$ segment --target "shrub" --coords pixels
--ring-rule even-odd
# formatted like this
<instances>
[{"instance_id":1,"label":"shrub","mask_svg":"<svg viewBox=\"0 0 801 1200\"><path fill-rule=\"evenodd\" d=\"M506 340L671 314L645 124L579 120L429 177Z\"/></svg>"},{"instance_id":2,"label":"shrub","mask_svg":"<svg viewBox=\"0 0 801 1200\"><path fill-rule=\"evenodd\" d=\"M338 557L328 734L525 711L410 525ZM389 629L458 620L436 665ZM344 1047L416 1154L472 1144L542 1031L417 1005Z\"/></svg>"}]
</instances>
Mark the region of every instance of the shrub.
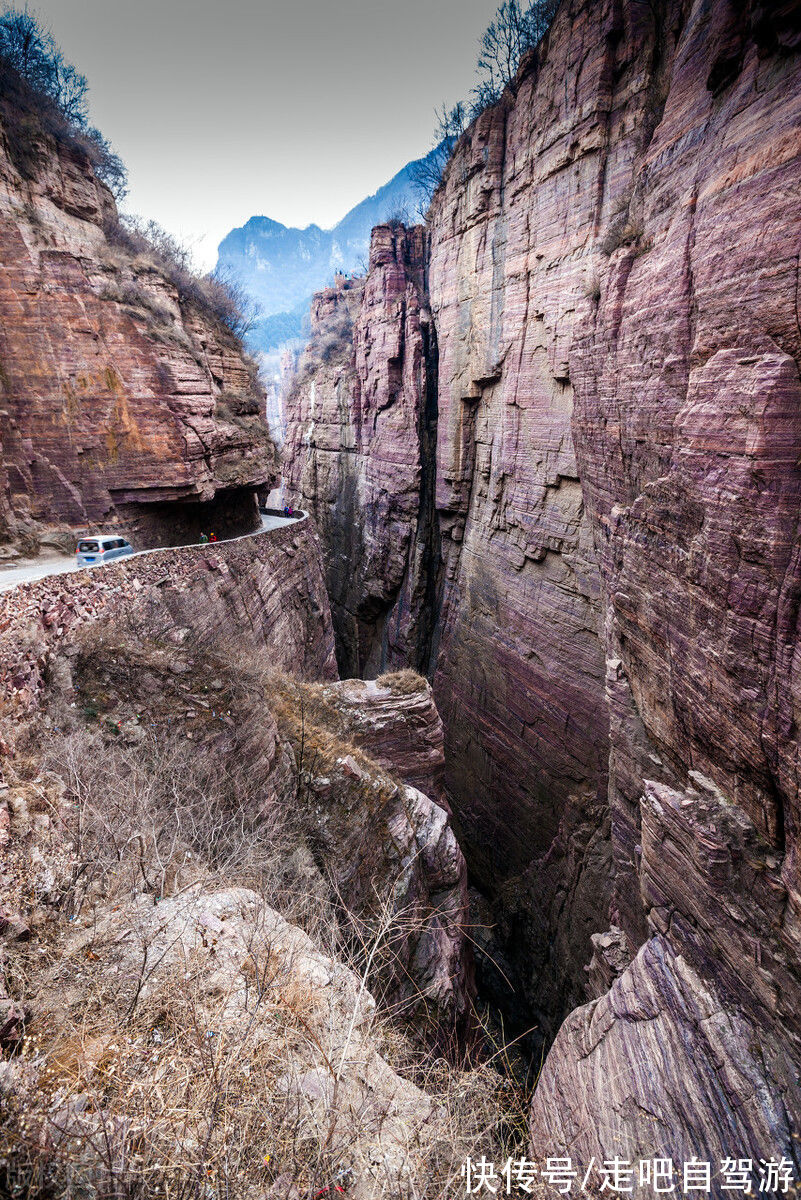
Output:
<instances>
[{"instance_id":1,"label":"shrub","mask_svg":"<svg viewBox=\"0 0 801 1200\"><path fill-rule=\"evenodd\" d=\"M600 249L607 257L620 247L638 243L643 234L643 225L641 219L629 216L625 210L612 219L605 235L600 244Z\"/></svg>"},{"instance_id":2,"label":"shrub","mask_svg":"<svg viewBox=\"0 0 801 1200\"><path fill-rule=\"evenodd\" d=\"M297 371L292 380L289 396L293 398L322 365L332 364L345 356L350 357L353 344L353 323L348 307L340 305L329 317L318 325L312 334L300 358Z\"/></svg>"},{"instance_id":3,"label":"shrub","mask_svg":"<svg viewBox=\"0 0 801 1200\"><path fill-rule=\"evenodd\" d=\"M385 673L377 677L376 683L400 695L408 695L415 694L426 687L426 679L413 670L407 668L401 670Z\"/></svg>"},{"instance_id":4,"label":"shrub","mask_svg":"<svg viewBox=\"0 0 801 1200\"><path fill-rule=\"evenodd\" d=\"M600 300L602 292L600 279L597 273L593 273L591 277L586 282L584 290L584 295L593 302L597 304Z\"/></svg>"},{"instance_id":5,"label":"shrub","mask_svg":"<svg viewBox=\"0 0 801 1200\"><path fill-rule=\"evenodd\" d=\"M170 281L175 287L180 305L191 305L239 340L252 328L259 315L258 306L252 301L243 287L223 271L215 271L202 276L195 271L190 249L153 220L145 220L139 217L114 214L105 221L104 230L108 242L130 254L144 257L154 264Z\"/></svg>"},{"instance_id":6,"label":"shrub","mask_svg":"<svg viewBox=\"0 0 801 1200\"><path fill-rule=\"evenodd\" d=\"M122 283L110 282L102 288L99 294L101 299L112 301L133 309L146 311L159 323L171 323L171 315L168 309L162 306L154 296L139 285L133 282Z\"/></svg>"}]
</instances>

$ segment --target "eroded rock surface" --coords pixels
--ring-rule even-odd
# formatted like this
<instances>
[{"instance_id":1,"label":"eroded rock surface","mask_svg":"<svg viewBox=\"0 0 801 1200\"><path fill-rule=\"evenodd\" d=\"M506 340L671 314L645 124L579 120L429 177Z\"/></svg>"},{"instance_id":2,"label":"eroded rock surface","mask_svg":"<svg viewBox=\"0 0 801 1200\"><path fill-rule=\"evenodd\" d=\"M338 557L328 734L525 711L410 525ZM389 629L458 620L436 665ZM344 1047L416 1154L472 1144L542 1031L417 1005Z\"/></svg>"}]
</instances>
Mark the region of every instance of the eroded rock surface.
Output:
<instances>
[{"instance_id":1,"label":"eroded rock surface","mask_svg":"<svg viewBox=\"0 0 801 1200\"><path fill-rule=\"evenodd\" d=\"M434 701L432 688L424 678L406 672L374 680L346 679L330 686L326 691L343 714L349 738L366 750L375 761L391 770L408 784L440 802L443 798L443 784L445 763L443 726Z\"/></svg>"},{"instance_id":2,"label":"eroded rock surface","mask_svg":"<svg viewBox=\"0 0 801 1200\"><path fill-rule=\"evenodd\" d=\"M593 1161L610 1161L617 1155L628 1162L671 1157L676 1169L669 1174L676 1189L681 1189L683 1164L695 1158L714 1163L712 1195L723 1196L720 1164L733 1156L753 1159L752 1190L757 1189L759 1159L797 1161L795 1116L801 1101L795 1067L778 1032L756 1032L753 1025L682 958L661 935L646 942L630 967L600 999L573 1012L564 1023L545 1064L537 1090L532 1123L532 1139L539 1152L587 1166Z\"/></svg>"},{"instance_id":3,"label":"eroded rock surface","mask_svg":"<svg viewBox=\"0 0 801 1200\"><path fill-rule=\"evenodd\" d=\"M348 680L309 686L276 677L264 683L265 722L278 721L279 736L293 748L294 775L289 806L303 814L310 831L309 842L326 885L362 923L359 937L382 930L382 987L396 1013L414 1021L427 1038L449 1051L473 1032L474 975L467 893L467 868L442 791L444 762L442 725L428 682L408 671L377 681ZM263 754L245 749L247 761L262 760ZM265 776L271 778L276 769L270 764Z\"/></svg>"},{"instance_id":4,"label":"eroded rock surface","mask_svg":"<svg viewBox=\"0 0 801 1200\"><path fill-rule=\"evenodd\" d=\"M517 990L544 1022L590 994L601 998L572 1014L551 1050L532 1112L533 1150L541 1158L559 1148L602 1159L614 1153L787 1154L798 1169L797 1025L799 973L797 650L799 594L798 515L801 412L797 193L801 184L801 38L798 5L565 0L541 49L523 63L514 86L461 137L431 209L425 285L437 350L436 540L430 537L437 657L433 683L446 731L446 781L476 880L492 901L504 949L522 968ZM392 359L385 340L370 368L381 378ZM418 661L419 643L411 639L404 661ZM409 512L406 489L399 489L398 512Z\"/></svg>"},{"instance_id":5,"label":"eroded rock surface","mask_svg":"<svg viewBox=\"0 0 801 1200\"><path fill-rule=\"evenodd\" d=\"M437 537L433 511L433 458L436 424L436 360L428 308L424 296L425 243L422 229L382 226L373 231L369 274L364 282L325 291L315 298L312 311L314 339L288 397L287 477L316 517L326 549L326 571L343 675L375 675L385 666L411 664L426 670L431 657L437 565L431 539Z\"/></svg>"},{"instance_id":6,"label":"eroded rock surface","mask_svg":"<svg viewBox=\"0 0 801 1200\"><path fill-rule=\"evenodd\" d=\"M473 871L481 884L496 896L503 883L512 902L505 933L517 938L523 930L527 951L525 995L543 1014L584 998L582 964L588 959L598 896L607 889L609 866L599 833L605 822L599 791L605 776L606 728L602 694L603 661L596 635L598 584L571 450L569 404L562 404L554 418L556 457L528 455L524 433L494 440L499 415L529 381L512 380L507 400L487 382L481 348L482 315L458 304L467 287L479 293L493 254L462 267L472 282L450 275L448 299L435 292L432 256L432 305L443 309L436 334L424 285L424 231L385 226L374 230L370 272L362 290L322 292L315 304L316 335L291 394L287 455L291 478L320 523L340 661L346 673L371 673L404 662L433 672L438 706L443 710L448 744L446 790L457 810ZM527 558L520 550L523 526L535 531L539 516L516 517L495 488L476 483L472 519L455 518L443 496L443 454L451 453L482 481L491 461L520 497L535 492L562 532ZM450 399L471 387L475 395L463 412L474 415L484 387L487 406L480 435L437 422L438 399L452 425ZM560 899L546 899L539 873L549 876ZM348 306L352 338L334 315ZM482 466L474 466L474 450L479 441L487 448ZM481 384L456 378L457 368L482 380ZM324 362L334 327L341 339ZM572 920L560 920L567 892ZM460 352L469 357L459 368L451 358ZM547 947L558 939L560 954Z\"/></svg>"},{"instance_id":7,"label":"eroded rock surface","mask_svg":"<svg viewBox=\"0 0 801 1200\"><path fill-rule=\"evenodd\" d=\"M37 171L21 176L9 150L9 140L21 134L0 129L0 435L0 534L4 542L52 525L122 524L143 545L170 544L181 522L195 529L189 506L204 506L197 515L219 534L244 531L258 526L252 491L276 478L276 456L264 419L264 398L253 363L243 356L241 343L211 316L180 296L176 287L146 255L135 255L120 241L114 200L79 153L41 138ZM180 501L167 521L161 504Z\"/></svg>"},{"instance_id":8,"label":"eroded rock surface","mask_svg":"<svg viewBox=\"0 0 801 1200\"><path fill-rule=\"evenodd\" d=\"M605 1000L617 1062L654 1062L648 1022L629 1022L618 1000L661 992L659 1030L667 1050L663 1094L651 1105L639 1076L609 1076L603 1108L625 1106L629 1137L643 1144L654 1121L665 1126L660 1141L679 1157L689 1147L713 1159L726 1157L725 1141L756 1157L783 1153L798 1167L798 1097L799 905L797 877L797 733L793 716L792 664L797 640L799 442L801 340L796 313L798 209L786 200L801 182L798 6L778 6L768 20L755 4L742 12L688 3L661 32L661 66L651 86L659 101L653 132L630 177L624 227L612 238L593 317L583 325L569 360L576 385L575 427L579 463L606 594L607 674L612 736L610 801L616 874L612 916L631 950L658 931ZM579 1067L569 1031L552 1052L549 1069L562 1078ZM671 1058L692 1103L672 1114ZM535 1142L545 1138L548 1089L535 1103ZM600 1009L572 1017L574 1031L604 1022ZM596 1123L595 1146L612 1146L612 1121ZM726 1050L704 1043L717 1022ZM708 1016L691 1013L686 1004L694 992ZM711 1058L719 1075L706 1078L704 1060ZM653 104L644 93L642 121Z\"/></svg>"}]
</instances>

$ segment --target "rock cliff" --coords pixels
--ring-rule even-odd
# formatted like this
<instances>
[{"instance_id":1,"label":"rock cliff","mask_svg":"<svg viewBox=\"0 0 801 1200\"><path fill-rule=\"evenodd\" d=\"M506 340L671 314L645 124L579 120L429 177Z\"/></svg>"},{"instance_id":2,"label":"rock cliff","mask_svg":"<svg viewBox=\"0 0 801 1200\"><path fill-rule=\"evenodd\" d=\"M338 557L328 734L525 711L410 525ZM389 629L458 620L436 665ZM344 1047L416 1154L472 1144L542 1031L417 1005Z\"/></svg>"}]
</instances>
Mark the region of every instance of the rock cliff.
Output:
<instances>
[{"instance_id":1,"label":"rock cliff","mask_svg":"<svg viewBox=\"0 0 801 1200\"><path fill-rule=\"evenodd\" d=\"M346 612L361 614L358 643L341 621L339 660L374 672L386 663L428 661L446 733L446 781L475 880L493 902L502 951L518 963L517 989L545 1027L572 1005L597 997L570 1015L547 1059L531 1116L533 1151L605 1159L621 1150L719 1158L725 1153L798 1159L797 1012L801 1011L798 858L797 718L799 419L798 192L801 181L801 23L797 4L565 0L542 47L523 62L514 86L461 137L432 205L421 262L409 273L407 248L424 234L379 227L338 398L320 386L313 429L306 407L322 373L300 381L290 442L294 477L310 504L331 505L345 462L360 533L323 523L329 569L347 582ZM434 521L424 496L435 474ZM403 372L420 355L419 381ZM365 501L382 472L384 492ZM363 401L380 397L365 423ZM427 596L418 619L412 597ZM434 463L424 443L436 436Z\"/></svg>"},{"instance_id":2,"label":"rock cliff","mask_svg":"<svg viewBox=\"0 0 801 1200\"><path fill-rule=\"evenodd\" d=\"M287 465L289 484L308 501L327 547L326 571L341 670L347 675L375 674L386 665L403 665L411 656L414 666L427 668L432 636L431 539L436 533L433 522L433 411L425 412L435 396L431 362L430 317L423 295L425 238L420 228L408 232L398 227L379 227L373 232L368 279L320 292L312 307L313 340L302 361L288 399Z\"/></svg>"},{"instance_id":3,"label":"rock cliff","mask_svg":"<svg viewBox=\"0 0 801 1200\"><path fill-rule=\"evenodd\" d=\"M121 525L135 535L139 545L174 544L205 525L219 532L243 532L256 526L254 488L268 485L277 474L275 453L264 423L264 398L253 366L236 338L196 302L189 300L150 255L133 251L120 228L113 199L79 152L25 126L26 164L19 163L19 130L0 125L0 464L0 539L33 541L41 526Z\"/></svg>"}]
</instances>

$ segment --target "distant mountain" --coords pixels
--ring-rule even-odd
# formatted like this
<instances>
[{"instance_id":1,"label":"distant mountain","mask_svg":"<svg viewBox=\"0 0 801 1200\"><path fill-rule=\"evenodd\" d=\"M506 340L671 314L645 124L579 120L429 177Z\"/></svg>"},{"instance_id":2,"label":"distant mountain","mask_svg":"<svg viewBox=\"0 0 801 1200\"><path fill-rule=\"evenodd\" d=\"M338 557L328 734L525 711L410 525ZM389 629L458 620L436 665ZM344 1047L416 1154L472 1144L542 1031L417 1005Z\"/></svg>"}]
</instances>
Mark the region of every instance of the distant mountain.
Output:
<instances>
[{"instance_id":1,"label":"distant mountain","mask_svg":"<svg viewBox=\"0 0 801 1200\"><path fill-rule=\"evenodd\" d=\"M336 270L350 274L361 270L368 255L371 228L396 215L411 221L419 218L420 192L417 180L420 167L430 162L439 151L438 147L424 158L408 164L374 194L359 203L329 231L312 224L304 229L288 227L265 216L254 216L243 226L232 230L218 246L218 265L235 276L259 304L262 314L247 338L251 351L266 353L287 341L302 336L304 318L313 293L332 282Z\"/></svg>"}]
</instances>

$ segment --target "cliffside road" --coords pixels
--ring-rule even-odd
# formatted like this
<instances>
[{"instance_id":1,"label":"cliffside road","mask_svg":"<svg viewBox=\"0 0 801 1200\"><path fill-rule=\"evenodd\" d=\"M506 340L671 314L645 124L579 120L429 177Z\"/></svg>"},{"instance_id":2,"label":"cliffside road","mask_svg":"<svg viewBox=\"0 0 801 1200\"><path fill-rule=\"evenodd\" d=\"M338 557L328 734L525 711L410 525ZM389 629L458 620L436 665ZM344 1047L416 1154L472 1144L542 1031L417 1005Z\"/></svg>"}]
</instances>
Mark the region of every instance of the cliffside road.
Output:
<instances>
[{"instance_id":1,"label":"cliffside road","mask_svg":"<svg viewBox=\"0 0 801 1200\"><path fill-rule=\"evenodd\" d=\"M77 567L74 554L68 558L58 555L45 558L33 559L11 568L5 569L0 568L0 593L9 591L22 583L54 575L86 570L102 570L102 567ZM245 538L257 536L286 525L302 522L307 517L305 513L298 517L286 517L263 513L261 528L239 538L221 539L217 544L223 544L227 541L239 541ZM162 553L169 548L157 547L152 549L139 552L131 557L138 557L155 553ZM203 542L188 545L203 545ZM121 558L117 563L127 561Z\"/></svg>"}]
</instances>

